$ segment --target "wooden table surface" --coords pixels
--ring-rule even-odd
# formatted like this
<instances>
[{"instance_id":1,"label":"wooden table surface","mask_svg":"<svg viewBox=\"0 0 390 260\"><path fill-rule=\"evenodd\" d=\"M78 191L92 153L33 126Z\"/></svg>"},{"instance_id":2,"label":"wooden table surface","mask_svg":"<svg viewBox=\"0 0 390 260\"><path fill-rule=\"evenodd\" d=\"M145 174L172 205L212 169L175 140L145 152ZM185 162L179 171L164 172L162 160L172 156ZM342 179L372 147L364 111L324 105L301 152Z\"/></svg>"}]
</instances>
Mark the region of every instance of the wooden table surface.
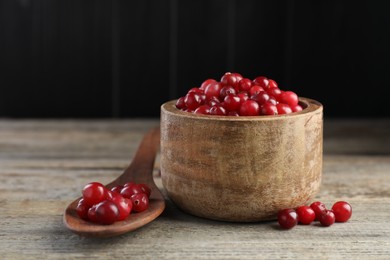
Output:
<instances>
[{"instance_id":1,"label":"wooden table surface","mask_svg":"<svg viewBox=\"0 0 390 260\"><path fill-rule=\"evenodd\" d=\"M309 259L390 259L390 119L370 120L337 120L325 119L323 182L317 198L330 206L337 200L346 200L353 205L353 216L349 222L336 224L326 228L315 224L308 226L298 226L289 231L280 230L276 221L246 224L220 222L197 218L181 212L167 198L167 208L158 219L138 230L115 238L101 239L82 238L68 231L62 223L63 212L68 203L80 195L80 191L85 184L92 181L109 182L121 173L129 163L144 133L149 129L159 125L158 120L14 120L1 119L0 126L0 259L77 258L111 259L117 258L138 259L276 259L280 258ZM156 176L156 183L161 186L161 180Z\"/></svg>"}]
</instances>

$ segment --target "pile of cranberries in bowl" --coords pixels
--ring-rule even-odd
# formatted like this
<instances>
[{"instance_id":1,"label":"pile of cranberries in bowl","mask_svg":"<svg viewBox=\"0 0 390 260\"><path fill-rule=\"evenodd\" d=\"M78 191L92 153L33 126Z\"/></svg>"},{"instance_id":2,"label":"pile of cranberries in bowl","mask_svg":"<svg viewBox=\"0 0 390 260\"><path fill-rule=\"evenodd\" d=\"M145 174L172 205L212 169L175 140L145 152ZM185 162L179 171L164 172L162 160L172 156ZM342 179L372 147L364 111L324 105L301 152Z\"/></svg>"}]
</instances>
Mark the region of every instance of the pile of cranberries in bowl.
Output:
<instances>
[{"instance_id":1,"label":"pile of cranberries in bowl","mask_svg":"<svg viewBox=\"0 0 390 260\"><path fill-rule=\"evenodd\" d=\"M149 198L152 190L145 184L137 184L133 182L129 182L123 185L118 185L110 189L98 182L91 182L84 186L82 193L83 197L80 199L76 208L76 212L79 217L85 220L98 224L108 225L118 221L124 220L133 212L141 212L145 210L149 207Z\"/></svg>"},{"instance_id":2,"label":"pile of cranberries in bowl","mask_svg":"<svg viewBox=\"0 0 390 260\"><path fill-rule=\"evenodd\" d=\"M185 96L179 98L176 103L176 107L183 111L198 114L226 116L250 116L273 115L279 115L302 111L303 107L298 103L299 100L297 94L292 91L285 91L280 89L276 81L263 76L259 76L253 79L245 78L239 73L226 72L221 78L219 82L214 79L208 79L203 82L200 87L191 88Z\"/></svg>"}]
</instances>

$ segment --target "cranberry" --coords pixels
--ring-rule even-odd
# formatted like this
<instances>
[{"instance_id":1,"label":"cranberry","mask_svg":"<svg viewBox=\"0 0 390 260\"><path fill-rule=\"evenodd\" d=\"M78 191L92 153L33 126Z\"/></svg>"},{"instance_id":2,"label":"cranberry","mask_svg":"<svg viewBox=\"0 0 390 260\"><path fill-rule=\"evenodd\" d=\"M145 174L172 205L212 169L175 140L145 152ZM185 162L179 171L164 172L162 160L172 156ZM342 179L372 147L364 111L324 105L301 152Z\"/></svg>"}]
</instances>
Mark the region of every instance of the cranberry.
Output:
<instances>
[{"instance_id":1,"label":"cranberry","mask_svg":"<svg viewBox=\"0 0 390 260\"><path fill-rule=\"evenodd\" d=\"M229 111L227 115L230 116L240 116L238 112L236 111Z\"/></svg>"},{"instance_id":2,"label":"cranberry","mask_svg":"<svg viewBox=\"0 0 390 260\"><path fill-rule=\"evenodd\" d=\"M335 215L332 210L326 210L326 212L322 214L319 220L320 220L321 225L326 226L331 226L335 221Z\"/></svg>"},{"instance_id":3,"label":"cranberry","mask_svg":"<svg viewBox=\"0 0 390 260\"><path fill-rule=\"evenodd\" d=\"M137 185L141 188L141 189L148 197L149 198L151 194L151 188L145 184L141 184L143 183Z\"/></svg>"},{"instance_id":4,"label":"cranberry","mask_svg":"<svg viewBox=\"0 0 390 260\"><path fill-rule=\"evenodd\" d=\"M208 105L211 107L221 103L219 99L217 97L213 96L214 97L209 98L207 104Z\"/></svg>"},{"instance_id":5,"label":"cranberry","mask_svg":"<svg viewBox=\"0 0 390 260\"><path fill-rule=\"evenodd\" d=\"M184 101L184 97L180 97L176 102L176 106L177 108L182 110L186 109L186 105Z\"/></svg>"},{"instance_id":6,"label":"cranberry","mask_svg":"<svg viewBox=\"0 0 390 260\"><path fill-rule=\"evenodd\" d=\"M220 92L220 95L219 96L222 101L227 95L232 94L236 94L236 90L232 87L230 86L226 86L222 88Z\"/></svg>"},{"instance_id":7,"label":"cranberry","mask_svg":"<svg viewBox=\"0 0 390 260\"><path fill-rule=\"evenodd\" d=\"M280 96L282 92L279 88L271 88L267 90L267 93L271 96L275 98L275 100L279 100L280 98Z\"/></svg>"},{"instance_id":8,"label":"cranberry","mask_svg":"<svg viewBox=\"0 0 390 260\"><path fill-rule=\"evenodd\" d=\"M220 91L222 87L220 83L216 82L212 83L211 83L205 88L204 92L208 101L212 97L219 97Z\"/></svg>"},{"instance_id":9,"label":"cranberry","mask_svg":"<svg viewBox=\"0 0 390 260\"><path fill-rule=\"evenodd\" d=\"M91 182L84 187L82 191L84 201L87 205L91 206L100 202L107 198L108 194L108 191L106 187L100 183L96 182Z\"/></svg>"},{"instance_id":10,"label":"cranberry","mask_svg":"<svg viewBox=\"0 0 390 260\"><path fill-rule=\"evenodd\" d=\"M246 92L240 92L236 95L240 98L240 103L242 103L244 101L249 99L248 93Z\"/></svg>"},{"instance_id":11,"label":"cranberry","mask_svg":"<svg viewBox=\"0 0 390 260\"><path fill-rule=\"evenodd\" d=\"M308 206L301 206L296 209L296 210L298 217L299 223L306 225L308 225L312 223L315 219L316 214L312 208Z\"/></svg>"},{"instance_id":12,"label":"cranberry","mask_svg":"<svg viewBox=\"0 0 390 260\"><path fill-rule=\"evenodd\" d=\"M98 222L96 215L96 209L98 204L93 205L90 209L89 207L88 213L88 217L89 221L97 223L95 222Z\"/></svg>"},{"instance_id":13,"label":"cranberry","mask_svg":"<svg viewBox=\"0 0 390 260\"><path fill-rule=\"evenodd\" d=\"M130 213L132 209L132 203L130 199L125 198L122 196L118 194L116 195L114 195L114 197L112 200L113 203L117 206L118 210L118 215L117 219L118 221L126 219Z\"/></svg>"},{"instance_id":14,"label":"cranberry","mask_svg":"<svg viewBox=\"0 0 390 260\"><path fill-rule=\"evenodd\" d=\"M272 88L278 88L278 84L276 83L277 82L271 79L268 79L268 86L267 86L270 91Z\"/></svg>"},{"instance_id":15,"label":"cranberry","mask_svg":"<svg viewBox=\"0 0 390 260\"><path fill-rule=\"evenodd\" d=\"M260 108L258 103L256 101L248 99L241 104L239 112L240 116L255 116L259 115Z\"/></svg>"},{"instance_id":16,"label":"cranberry","mask_svg":"<svg viewBox=\"0 0 390 260\"><path fill-rule=\"evenodd\" d=\"M193 87L195 88L191 88L188 92L189 93L204 94L204 90L203 90L199 88Z\"/></svg>"},{"instance_id":17,"label":"cranberry","mask_svg":"<svg viewBox=\"0 0 390 260\"><path fill-rule=\"evenodd\" d=\"M319 201L315 201L317 202L313 202L310 206L314 211L316 216L315 219L316 220L320 220L321 215L323 215L326 211L327 210L324 204L325 203L323 203Z\"/></svg>"},{"instance_id":18,"label":"cranberry","mask_svg":"<svg viewBox=\"0 0 390 260\"><path fill-rule=\"evenodd\" d=\"M191 92L186 95L184 100L185 104L188 109L194 110L200 106L201 104L202 106L202 100L201 96L197 93Z\"/></svg>"},{"instance_id":19,"label":"cranberry","mask_svg":"<svg viewBox=\"0 0 390 260\"><path fill-rule=\"evenodd\" d=\"M224 100L223 106L226 110L231 111L235 111L239 110L241 103L240 97L236 95L230 94L226 96Z\"/></svg>"},{"instance_id":20,"label":"cranberry","mask_svg":"<svg viewBox=\"0 0 390 260\"><path fill-rule=\"evenodd\" d=\"M98 223L107 225L113 223L118 219L119 213L118 207L116 206L114 202L107 200L105 200L96 205L95 220Z\"/></svg>"},{"instance_id":21,"label":"cranberry","mask_svg":"<svg viewBox=\"0 0 390 260\"><path fill-rule=\"evenodd\" d=\"M256 101L259 105L261 105L268 101L270 97L265 91L262 91L258 93L253 95L252 97L251 95L251 99Z\"/></svg>"},{"instance_id":22,"label":"cranberry","mask_svg":"<svg viewBox=\"0 0 390 260\"><path fill-rule=\"evenodd\" d=\"M261 107L261 114L264 115L277 115L278 113L276 105L275 105L268 101L269 102L264 103Z\"/></svg>"},{"instance_id":23,"label":"cranberry","mask_svg":"<svg viewBox=\"0 0 390 260\"><path fill-rule=\"evenodd\" d=\"M88 212L89 208L87 204L85 202L83 198L81 198L76 208L76 212L78 216L82 219L88 220Z\"/></svg>"},{"instance_id":24,"label":"cranberry","mask_svg":"<svg viewBox=\"0 0 390 260\"><path fill-rule=\"evenodd\" d=\"M208 79L206 80L201 84L200 89L205 90L207 86L213 83L217 83L216 80L212 79Z\"/></svg>"},{"instance_id":25,"label":"cranberry","mask_svg":"<svg viewBox=\"0 0 390 260\"><path fill-rule=\"evenodd\" d=\"M280 94L280 99L279 101L283 103L288 104L290 106L294 106L298 104L298 97L295 92L289 91L285 91Z\"/></svg>"},{"instance_id":26,"label":"cranberry","mask_svg":"<svg viewBox=\"0 0 390 260\"><path fill-rule=\"evenodd\" d=\"M251 80L247 78L244 78L239 81L238 86L239 91L249 91L249 90L252 86L252 82Z\"/></svg>"},{"instance_id":27,"label":"cranberry","mask_svg":"<svg viewBox=\"0 0 390 260\"><path fill-rule=\"evenodd\" d=\"M137 193L139 194L134 194L131 198L131 200L133 204L133 210L136 212L141 212L147 209L149 205L149 201L148 196L144 193Z\"/></svg>"},{"instance_id":28,"label":"cranberry","mask_svg":"<svg viewBox=\"0 0 390 260\"><path fill-rule=\"evenodd\" d=\"M258 77L253 80L254 84L258 85L265 89L265 87L266 89L269 83L269 80L265 77L264 76L260 76Z\"/></svg>"},{"instance_id":29,"label":"cranberry","mask_svg":"<svg viewBox=\"0 0 390 260\"><path fill-rule=\"evenodd\" d=\"M122 189L120 194L124 197L130 199L132 195L139 193L143 193L142 188L137 185L129 185L131 186L126 186Z\"/></svg>"},{"instance_id":30,"label":"cranberry","mask_svg":"<svg viewBox=\"0 0 390 260\"><path fill-rule=\"evenodd\" d=\"M235 87L237 86L239 82L242 78L242 77L240 74L238 77L238 75L234 73L226 72L222 77L220 81L221 82L223 86L228 86ZM241 76L241 78L239 77Z\"/></svg>"},{"instance_id":31,"label":"cranberry","mask_svg":"<svg viewBox=\"0 0 390 260\"><path fill-rule=\"evenodd\" d=\"M210 106L208 105L202 105L200 106L196 109L195 109L194 113L197 114L206 114L204 115L210 114Z\"/></svg>"},{"instance_id":32,"label":"cranberry","mask_svg":"<svg viewBox=\"0 0 390 260\"><path fill-rule=\"evenodd\" d=\"M223 116L227 114L227 111L226 110L222 105L218 104L216 105L211 107L210 110L210 115L218 115Z\"/></svg>"},{"instance_id":33,"label":"cranberry","mask_svg":"<svg viewBox=\"0 0 390 260\"><path fill-rule=\"evenodd\" d=\"M115 187L111 188L111 192L117 193L120 194L120 193L123 188L123 186L121 185L116 185L118 186L113 186Z\"/></svg>"},{"instance_id":34,"label":"cranberry","mask_svg":"<svg viewBox=\"0 0 390 260\"><path fill-rule=\"evenodd\" d=\"M270 96L270 97L267 102L268 102L276 106L278 103L274 97L272 96Z\"/></svg>"},{"instance_id":35,"label":"cranberry","mask_svg":"<svg viewBox=\"0 0 390 260\"><path fill-rule=\"evenodd\" d=\"M252 96L261 92L264 91L264 88L258 85L255 85L251 87L248 92L249 92L249 95Z\"/></svg>"},{"instance_id":36,"label":"cranberry","mask_svg":"<svg viewBox=\"0 0 390 260\"><path fill-rule=\"evenodd\" d=\"M279 114L287 114L292 113L292 110L289 105L281 103L278 103L276 106L278 113Z\"/></svg>"},{"instance_id":37,"label":"cranberry","mask_svg":"<svg viewBox=\"0 0 390 260\"><path fill-rule=\"evenodd\" d=\"M303 110L303 108L299 105L298 104L294 106L291 106L292 111L294 112L298 112Z\"/></svg>"},{"instance_id":38,"label":"cranberry","mask_svg":"<svg viewBox=\"0 0 390 260\"><path fill-rule=\"evenodd\" d=\"M297 225L298 221L298 216L295 210L293 209L285 209L278 212L278 221L280 226L284 229L290 229Z\"/></svg>"},{"instance_id":39,"label":"cranberry","mask_svg":"<svg viewBox=\"0 0 390 260\"><path fill-rule=\"evenodd\" d=\"M344 201L338 201L332 206L332 210L334 213L336 222L345 222L349 220L352 214L352 208L350 204Z\"/></svg>"}]
</instances>

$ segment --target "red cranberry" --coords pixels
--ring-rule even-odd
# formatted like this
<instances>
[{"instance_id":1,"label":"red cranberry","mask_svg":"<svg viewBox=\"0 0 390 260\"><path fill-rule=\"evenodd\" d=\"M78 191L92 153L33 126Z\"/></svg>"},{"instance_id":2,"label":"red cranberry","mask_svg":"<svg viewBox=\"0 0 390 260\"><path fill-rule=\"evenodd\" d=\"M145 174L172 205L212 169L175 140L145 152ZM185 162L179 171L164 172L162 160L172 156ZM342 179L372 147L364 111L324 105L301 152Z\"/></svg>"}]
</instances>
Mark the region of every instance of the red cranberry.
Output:
<instances>
[{"instance_id":1,"label":"red cranberry","mask_svg":"<svg viewBox=\"0 0 390 260\"><path fill-rule=\"evenodd\" d=\"M251 99L256 101L259 105L262 105L269 100L270 96L264 91L262 91L258 93L252 96L251 95Z\"/></svg>"},{"instance_id":2,"label":"red cranberry","mask_svg":"<svg viewBox=\"0 0 390 260\"><path fill-rule=\"evenodd\" d=\"M276 105L275 105L268 101L269 102L264 103L261 107L261 114L264 115L277 115L278 113Z\"/></svg>"},{"instance_id":3,"label":"red cranberry","mask_svg":"<svg viewBox=\"0 0 390 260\"><path fill-rule=\"evenodd\" d=\"M106 187L102 184L97 182L91 182L84 187L82 191L83 196L85 204L91 206L100 202L106 199L108 195L108 191Z\"/></svg>"},{"instance_id":4,"label":"red cranberry","mask_svg":"<svg viewBox=\"0 0 390 260\"><path fill-rule=\"evenodd\" d=\"M249 96L252 96L257 94L265 90L264 89L264 88L258 85L255 85L251 87L248 92L249 92Z\"/></svg>"},{"instance_id":5,"label":"red cranberry","mask_svg":"<svg viewBox=\"0 0 390 260\"><path fill-rule=\"evenodd\" d=\"M232 94L236 94L236 90L232 87L230 86L226 86L222 88L220 92L219 98L221 99L219 100L222 100L228 95Z\"/></svg>"},{"instance_id":6,"label":"red cranberry","mask_svg":"<svg viewBox=\"0 0 390 260\"><path fill-rule=\"evenodd\" d=\"M282 92L279 88L271 88L267 90L267 93L271 96L275 98L275 100L279 100L280 98L280 96Z\"/></svg>"},{"instance_id":7,"label":"red cranberry","mask_svg":"<svg viewBox=\"0 0 390 260\"><path fill-rule=\"evenodd\" d=\"M220 83L216 82L212 83L211 83L205 88L204 92L208 101L212 97L219 97L220 91L222 87Z\"/></svg>"},{"instance_id":8,"label":"red cranberry","mask_svg":"<svg viewBox=\"0 0 390 260\"><path fill-rule=\"evenodd\" d=\"M239 91L249 91L249 90L252 86L252 82L251 80L247 78L243 78L243 79L239 81L238 87Z\"/></svg>"},{"instance_id":9,"label":"red cranberry","mask_svg":"<svg viewBox=\"0 0 390 260\"><path fill-rule=\"evenodd\" d=\"M352 208L350 204L344 201L338 201L332 206L332 210L334 213L336 222L345 222L349 220L352 214Z\"/></svg>"},{"instance_id":10,"label":"red cranberry","mask_svg":"<svg viewBox=\"0 0 390 260\"><path fill-rule=\"evenodd\" d=\"M276 83L277 82L271 79L268 79L268 89L271 90L273 88L278 88L278 84Z\"/></svg>"},{"instance_id":11,"label":"red cranberry","mask_svg":"<svg viewBox=\"0 0 390 260\"><path fill-rule=\"evenodd\" d=\"M326 212L322 214L319 220L320 220L321 225L326 226L331 226L335 221L335 215L332 210L326 210Z\"/></svg>"},{"instance_id":12,"label":"red cranberry","mask_svg":"<svg viewBox=\"0 0 390 260\"><path fill-rule=\"evenodd\" d=\"M120 194L124 197L130 199L132 195L139 193L143 193L142 188L137 185L128 185L130 186L126 186L122 189Z\"/></svg>"},{"instance_id":13,"label":"red cranberry","mask_svg":"<svg viewBox=\"0 0 390 260\"><path fill-rule=\"evenodd\" d=\"M290 229L297 225L298 221L298 216L295 210L293 209L285 209L278 212L278 221L280 226L284 229Z\"/></svg>"},{"instance_id":14,"label":"red cranberry","mask_svg":"<svg viewBox=\"0 0 390 260\"><path fill-rule=\"evenodd\" d=\"M184 97L180 97L176 102L176 106L177 108L182 110L186 109L186 105L184 101L185 98Z\"/></svg>"},{"instance_id":15,"label":"red cranberry","mask_svg":"<svg viewBox=\"0 0 390 260\"><path fill-rule=\"evenodd\" d=\"M133 204L133 210L136 212L141 212L147 209L149 205L149 200L146 194L144 193L137 193L139 194L134 194L131 198L131 200Z\"/></svg>"},{"instance_id":16,"label":"red cranberry","mask_svg":"<svg viewBox=\"0 0 390 260\"><path fill-rule=\"evenodd\" d=\"M224 100L224 104L223 105L226 110L231 111L235 111L239 110L241 103L240 97L236 95L230 94L226 96Z\"/></svg>"},{"instance_id":17,"label":"red cranberry","mask_svg":"<svg viewBox=\"0 0 390 260\"><path fill-rule=\"evenodd\" d=\"M211 84L212 83L217 83L216 80L212 79L208 79L206 80L201 84L200 89L205 90L207 86Z\"/></svg>"},{"instance_id":18,"label":"red cranberry","mask_svg":"<svg viewBox=\"0 0 390 260\"><path fill-rule=\"evenodd\" d=\"M300 223L304 225L308 225L312 223L315 219L315 215L316 216L314 211L311 207L307 206L301 206L296 209L296 210L298 217L299 223Z\"/></svg>"},{"instance_id":19,"label":"red cranberry","mask_svg":"<svg viewBox=\"0 0 390 260\"><path fill-rule=\"evenodd\" d=\"M184 100L185 104L188 109L194 110L200 106L201 104L202 106L202 99L200 95L196 93L192 92L186 95Z\"/></svg>"},{"instance_id":20,"label":"red cranberry","mask_svg":"<svg viewBox=\"0 0 390 260\"><path fill-rule=\"evenodd\" d=\"M97 223L108 225L114 223L118 218L119 212L118 208L113 201L105 200L96 205L95 219Z\"/></svg>"},{"instance_id":21,"label":"red cranberry","mask_svg":"<svg viewBox=\"0 0 390 260\"><path fill-rule=\"evenodd\" d=\"M260 76L258 77L253 80L254 84L258 85L265 89L265 87L266 89L269 83L269 80L265 77L264 76Z\"/></svg>"},{"instance_id":22,"label":"red cranberry","mask_svg":"<svg viewBox=\"0 0 390 260\"><path fill-rule=\"evenodd\" d=\"M259 115L260 109L259 105L256 101L248 99L241 104L239 112L240 116L255 116Z\"/></svg>"},{"instance_id":23,"label":"red cranberry","mask_svg":"<svg viewBox=\"0 0 390 260\"><path fill-rule=\"evenodd\" d=\"M278 113L279 114L287 114L292 113L292 110L289 105L281 103L278 103L276 106Z\"/></svg>"},{"instance_id":24,"label":"red cranberry","mask_svg":"<svg viewBox=\"0 0 390 260\"><path fill-rule=\"evenodd\" d=\"M210 106L208 105L202 105L198 107L194 112L196 114L206 114L204 115L210 114Z\"/></svg>"},{"instance_id":25,"label":"red cranberry","mask_svg":"<svg viewBox=\"0 0 390 260\"><path fill-rule=\"evenodd\" d=\"M230 116L240 116L238 112L236 111L229 111L227 115Z\"/></svg>"},{"instance_id":26,"label":"red cranberry","mask_svg":"<svg viewBox=\"0 0 390 260\"><path fill-rule=\"evenodd\" d=\"M141 189L148 197L149 198L151 194L151 189L148 185L144 184L140 183L142 184L138 184L138 185Z\"/></svg>"},{"instance_id":27,"label":"red cranberry","mask_svg":"<svg viewBox=\"0 0 390 260\"><path fill-rule=\"evenodd\" d=\"M83 219L87 220L88 218L88 212L89 208L87 204L85 203L83 197L78 203L77 207L76 208L76 212L78 216L82 219Z\"/></svg>"},{"instance_id":28,"label":"red cranberry","mask_svg":"<svg viewBox=\"0 0 390 260\"><path fill-rule=\"evenodd\" d=\"M112 201L117 206L118 210L118 215L117 219L118 221L126 219L130 213L132 209L132 203L130 199L125 198L122 196L118 194L116 195L114 195L114 197Z\"/></svg>"},{"instance_id":29,"label":"red cranberry","mask_svg":"<svg viewBox=\"0 0 390 260\"><path fill-rule=\"evenodd\" d=\"M313 202L310 206L314 211L316 216L315 219L316 220L320 220L321 215L323 215L326 211L327 210L324 204L325 203L323 203L319 201L315 201L317 202Z\"/></svg>"},{"instance_id":30,"label":"red cranberry","mask_svg":"<svg viewBox=\"0 0 390 260\"><path fill-rule=\"evenodd\" d=\"M210 108L210 115L218 115L223 116L227 114L227 112L225 108L221 105L215 105Z\"/></svg>"},{"instance_id":31,"label":"red cranberry","mask_svg":"<svg viewBox=\"0 0 390 260\"><path fill-rule=\"evenodd\" d=\"M117 193L120 194L120 193L123 188L123 186L121 185L116 185L118 186L114 186L111 190L111 192Z\"/></svg>"},{"instance_id":32,"label":"red cranberry","mask_svg":"<svg viewBox=\"0 0 390 260\"><path fill-rule=\"evenodd\" d=\"M291 106L292 111L294 112L298 112L303 110L303 108L299 105L295 105L297 106Z\"/></svg>"},{"instance_id":33,"label":"red cranberry","mask_svg":"<svg viewBox=\"0 0 390 260\"><path fill-rule=\"evenodd\" d=\"M96 215L96 209L98 204L93 205L90 209L89 207L88 214L88 220L95 223L98 222Z\"/></svg>"},{"instance_id":34,"label":"red cranberry","mask_svg":"<svg viewBox=\"0 0 390 260\"><path fill-rule=\"evenodd\" d=\"M294 106L298 104L298 97L294 92L290 91L285 91L280 94L280 102L287 104L290 106Z\"/></svg>"},{"instance_id":35,"label":"red cranberry","mask_svg":"<svg viewBox=\"0 0 390 260\"><path fill-rule=\"evenodd\" d=\"M222 76L222 77L220 81L223 86L229 86L234 87L238 84L239 80L237 78L235 74L228 72Z\"/></svg>"}]
</instances>

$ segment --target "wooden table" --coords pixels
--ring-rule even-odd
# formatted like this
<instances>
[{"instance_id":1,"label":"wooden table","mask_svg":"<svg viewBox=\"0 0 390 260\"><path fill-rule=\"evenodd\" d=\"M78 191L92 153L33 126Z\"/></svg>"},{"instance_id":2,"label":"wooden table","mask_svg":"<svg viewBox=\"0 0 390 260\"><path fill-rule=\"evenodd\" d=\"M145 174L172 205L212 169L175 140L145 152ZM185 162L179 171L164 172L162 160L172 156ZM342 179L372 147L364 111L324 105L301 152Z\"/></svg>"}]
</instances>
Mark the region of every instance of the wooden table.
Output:
<instances>
[{"instance_id":1,"label":"wooden table","mask_svg":"<svg viewBox=\"0 0 390 260\"><path fill-rule=\"evenodd\" d=\"M323 184L317 198L330 206L337 200L346 200L353 205L353 216L349 222L336 224L327 228L315 224L308 226L299 226L287 231L280 230L276 222L243 224L219 222L197 218L183 213L167 200L167 209L157 220L134 232L118 237L106 239L91 239L79 237L66 229L62 222L63 212L68 203L80 195L81 188L90 181L108 182L120 174L130 161L143 135L148 129L159 125L158 120L84 120L80 121L42 120L10 120L2 119L0 125L0 259L37 258L79 258L112 259L117 258L140 259L271 259L284 258L307 259L390 259L390 119L376 120L325 120ZM161 180L156 176L156 181L161 188Z\"/></svg>"}]
</instances>

